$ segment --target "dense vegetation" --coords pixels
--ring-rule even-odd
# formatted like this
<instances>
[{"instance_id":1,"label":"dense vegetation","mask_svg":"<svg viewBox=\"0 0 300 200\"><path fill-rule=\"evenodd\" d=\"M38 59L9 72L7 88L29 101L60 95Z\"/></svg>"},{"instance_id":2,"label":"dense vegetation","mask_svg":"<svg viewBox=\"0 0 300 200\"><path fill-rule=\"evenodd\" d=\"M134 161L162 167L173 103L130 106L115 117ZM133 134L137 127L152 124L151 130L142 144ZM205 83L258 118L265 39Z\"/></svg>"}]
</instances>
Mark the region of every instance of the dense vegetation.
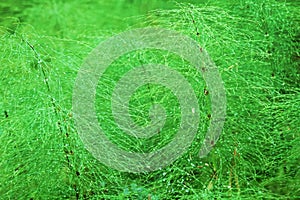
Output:
<instances>
[{"instance_id":1,"label":"dense vegetation","mask_svg":"<svg viewBox=\"0 0 300 200\"><path fill-rule=\"evenodd\" d=\"M84 1L23 1L1 1L0 6L0 182L0 199L227 199L300 199L300 114L299 19L298 13L300 8L298 1L252 0L213 1L189 0L177 2L158 0L148 1L140 0ZM174 55L159 51L140 51L120 57L105 74L105 79L98 81L96 107L99 121L108 134L107 136L123 148L142 152L149 151L167 144L172 138L172 130L176 129L180 115L180 107L168 89L155 85L143 87L132 98L131 113L137 123L146 124L148 109L154 101L162 104L168 113L176 113L167 117L167 121L161 135L148 140L137 141L120 133L113 121L109 102L102 99L108 99L115 83L126 71L142 63L158 63L167 65L180 72L190 81L197 95L200 107L201 125L194 142L186 153L169 166L157 171L137 174L116 171L100 163L85 149L74 124L72 109L72 92L77 73L84 59L99 43L116 34L129 29L148 26L157 26L175 30L185 34L192 38L205 48L218 68L225 86L227 101L227 115L223 132L217 144L207 157L199 159L198 152L210 119L209 93L205 92L205 84L200 75L183 60Z\"/></svg>"}]
</instances>

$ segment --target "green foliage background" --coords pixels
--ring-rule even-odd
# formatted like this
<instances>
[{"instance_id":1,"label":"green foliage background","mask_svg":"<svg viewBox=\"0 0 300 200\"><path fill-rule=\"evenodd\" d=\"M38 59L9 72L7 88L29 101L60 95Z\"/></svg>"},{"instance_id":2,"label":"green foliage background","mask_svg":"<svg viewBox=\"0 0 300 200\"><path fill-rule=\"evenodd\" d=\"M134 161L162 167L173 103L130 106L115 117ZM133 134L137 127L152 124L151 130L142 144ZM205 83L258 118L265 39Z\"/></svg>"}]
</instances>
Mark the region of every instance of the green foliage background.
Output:
<instances>
[{"instance_id":1,"label":"green foliage background","mask_svg":"<svg viewBox=\"0 0 300 200\"><path fill-rule=\"evenodd\" d=\"M178 2L160 0L64 1L57 0L47 1L1 1L0 6L0 167L0 199L214 199L300 199L300 155L300 115L299 18L298 14L300 7L298 1L252 0L215 1L189 0ZM99 163L84 147L76 132L72 117L72 91L77 72L87 54L102 41L111 36L125 30L146 26L159 26L179 31L193 38L206 49L218 67L226 88L227 102L227 119L220 139L212 152L204 159L198 158L197 154L209 120L209 97L203 94L205 86L200 76L183 61L170 55L165 56L158 52L138 52L122 57L114 65L119 68L125 65L129 68L151 61L169 65L181 72L190 80L198 96L202 120L202 126L190 150L170 166L155 172L140 174L134 174L118 172ZM140 142L113 136L118 130L114 127L107 109L109 104L98 104L99 118L105 128L111 132L110 137L124 147L139 151L152 150L159 141L162 145L170 139L176 118L170 120L164 133L165 137ZM151 86L150 96L142 88L133 99L133 114L140 123L147 123L144 117L152 98L163 102L174 102L170 95L163 99L167 91L157 86ZM106 91L101 90L101 83L112 87L116 78L124 72L112 70L107 72L107 78L98 84L98 98L108 98ZM176 102L165 106L170 110ZM141 115L134 107L141 109Z\"/></svg>"}]
</instances>

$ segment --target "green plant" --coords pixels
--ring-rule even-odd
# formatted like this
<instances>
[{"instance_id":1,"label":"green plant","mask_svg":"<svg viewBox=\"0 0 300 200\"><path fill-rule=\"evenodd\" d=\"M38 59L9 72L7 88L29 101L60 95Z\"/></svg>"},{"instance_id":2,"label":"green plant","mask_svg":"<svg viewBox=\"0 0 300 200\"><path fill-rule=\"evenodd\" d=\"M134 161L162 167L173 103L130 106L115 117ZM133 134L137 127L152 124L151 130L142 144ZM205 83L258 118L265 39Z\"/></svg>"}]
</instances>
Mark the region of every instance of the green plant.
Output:
<instances>
[{"instance_id":1,"label":"green plant","mask_svg":"<svg viewBox=\"0 0 300 200\"><path fill-rule=\"evenodd\" d=\"M299 70L299 20L296 12L299 7L296 3L292 4L273 0L263 1L250 1L238 0L230 1L189 1L194 4L179 4L175 5L171 2L155 1L151 3L144 1L115 1L115 6L104 1L83 3L78 1L68 2L59 1L5 2L0 3L0 47L1 51L0 82L0 198L9 199L148 199L255 199L296 199L300 197L299 149L300 117L298 111L300 107ZM136 140L126 135L118 129L111 114L109 98L113 88L119 78L130 69L145 63L156 63L165 64L180 72L191 83L199 101L201 120L199 131L189 150L171 165L163 169L148 173L135 174L120 172L107 167L96 160L85 148L77 133L72 114L72 90L77 73L84 58L100 42L114 34L130 28L154 25L177 30L193 38L207 51L218 67L225 85L227 98L227 118L221 137L213 150L206 158L199 159L198 152L210 119L210 98L200 74L195 70L191 69L189 63L170 53L152 50L138 51L120 57L105 73L97 88L96 107L99 121L107 132L107 136L121 147L127 150L145 152L154 150L164 145L172 139L180 117L180 111L177 100L168 89L154 84L146 85L138 90L132 98L130 112L137 124L149 124L148 110L153 102L161 102L168 112L167 123L160 135L146 140ZM148 12L145 16L133 17L150 8L158 8L162 6L167 9ZM130 10L124 11L124 7Z\"/></svg>"}]
</instances>

